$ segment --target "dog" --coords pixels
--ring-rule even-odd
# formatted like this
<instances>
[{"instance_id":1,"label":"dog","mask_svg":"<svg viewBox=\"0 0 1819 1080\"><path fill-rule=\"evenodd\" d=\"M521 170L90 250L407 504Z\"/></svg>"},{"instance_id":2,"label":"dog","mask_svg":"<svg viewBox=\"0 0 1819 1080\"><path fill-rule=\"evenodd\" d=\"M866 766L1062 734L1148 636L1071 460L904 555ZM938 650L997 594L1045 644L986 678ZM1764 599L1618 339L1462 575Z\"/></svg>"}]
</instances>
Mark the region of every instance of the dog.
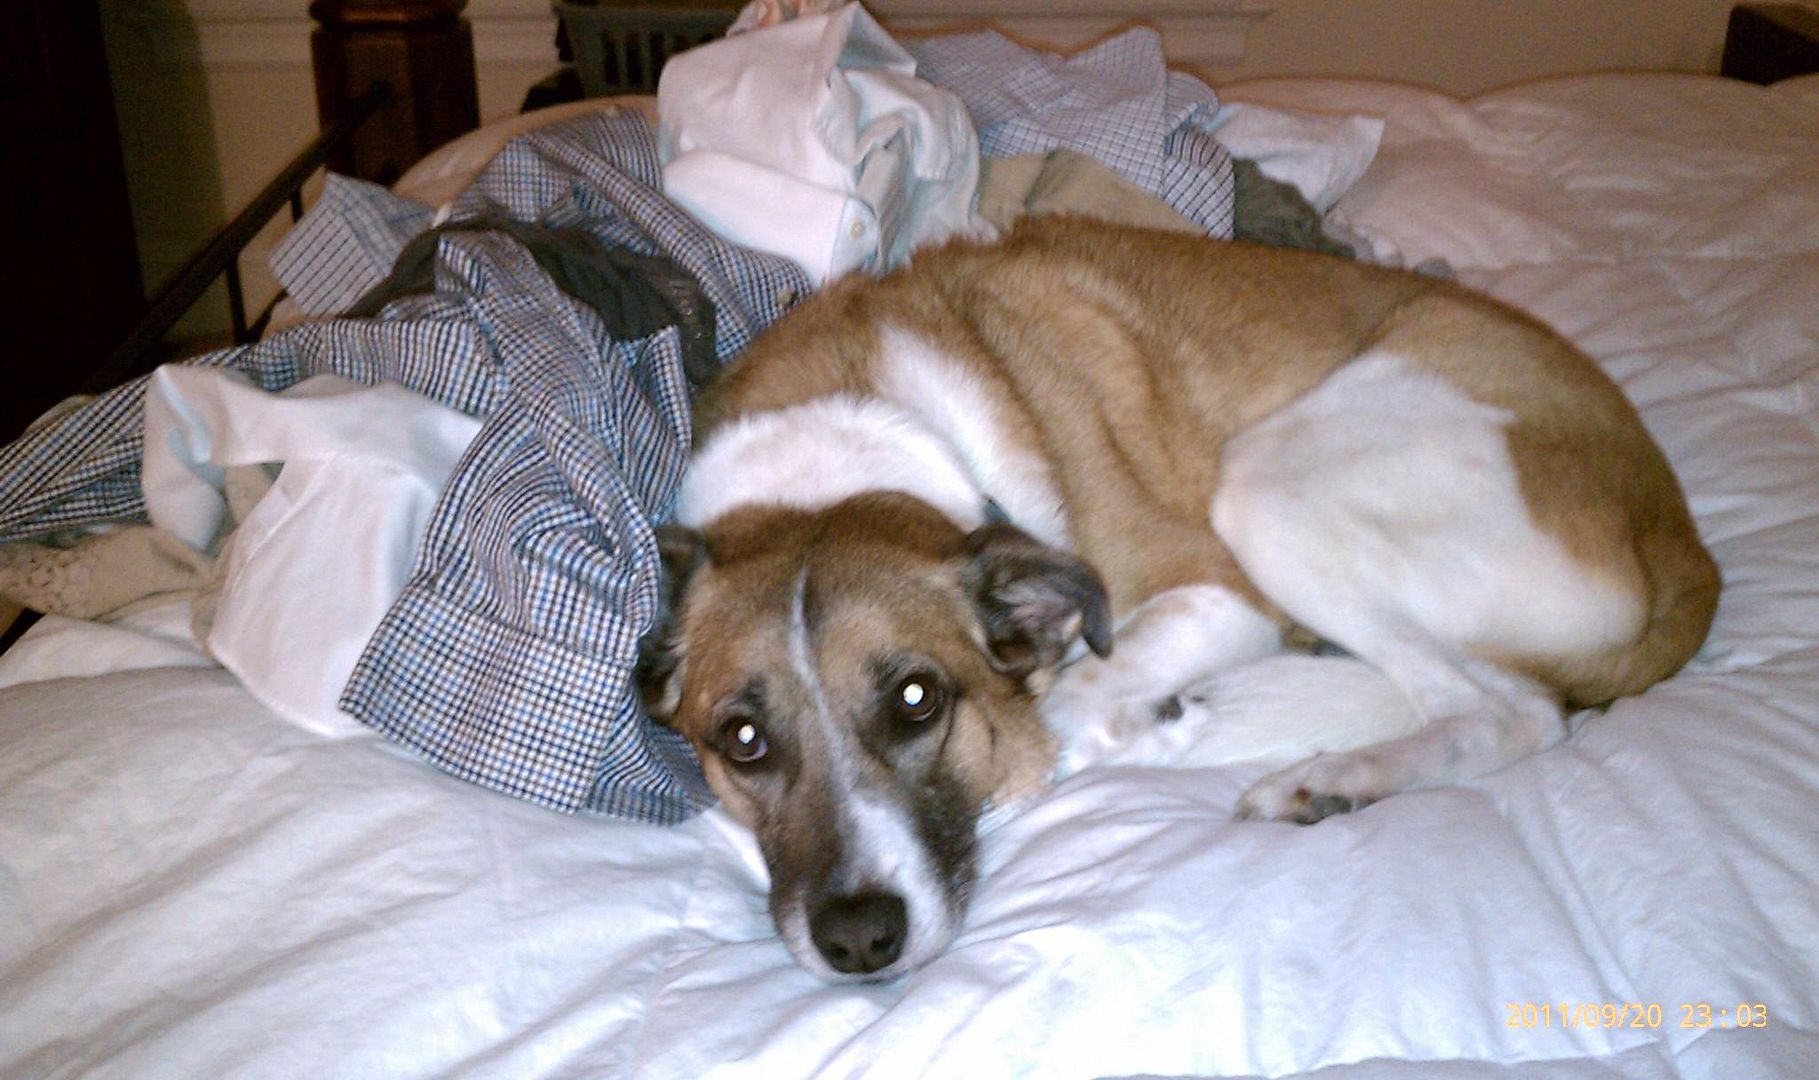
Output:
<instances>
[{"instance_id":1,"label":"dog","mask_svg":"<svg viewBox=\"0 0 1819 1080\"><path fill-rule=\"evenodd\" d=\"M1330 257L1056 217L1027 220L996 244L954 242L881 279L854 275L807 299L758 339L698 401L695 452L661 541L670 599L641 656L641 689L650 713L688 738L724 807L754 830L772 878L770 908L780 934L802 966L828 980L892 979L941 953L959 929L974 876L975 828L983 807L1042 788L1056 759L1057 731L1119 739L1198 706L1190 688L1222 670L1311 641L1332 643L1393 681L1419 718L1417 729L1382 744L1315 756L1261 779L1240 801L1238 817L1311 823L1415 786L1446 784L1489 772L1564 738L1564 712L1637 693L1680 668L1705 639L1720 585L1670 466L1619 389L1587 358L1541 323L1449 282Z\"/></svg>"}]
</instances>

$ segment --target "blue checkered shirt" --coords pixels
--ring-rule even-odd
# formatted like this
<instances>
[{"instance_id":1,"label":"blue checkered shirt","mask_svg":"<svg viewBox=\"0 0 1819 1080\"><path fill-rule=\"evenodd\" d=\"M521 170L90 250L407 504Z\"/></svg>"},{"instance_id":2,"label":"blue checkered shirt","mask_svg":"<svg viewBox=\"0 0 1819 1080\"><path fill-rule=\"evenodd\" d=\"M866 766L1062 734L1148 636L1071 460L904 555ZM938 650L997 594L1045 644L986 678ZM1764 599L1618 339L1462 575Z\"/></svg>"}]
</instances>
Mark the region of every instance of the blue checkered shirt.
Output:
<instances>
[{"instance_id":1,"label":"blue checkered shirt","mask_svg":"<svg viewBox=\"0 0 1819 1080\"><path fill-rule=\"evenodd\" d=\"M315 320L190 362L236 367L273 392L325 371L368 383L392 380L485 421L439 500L407 586L360 657L341 707L457 776L564 811L592 811L658 822L678 821L710 800L685 742L644 715L631 683L638 640L656 618L660 563L650 523L665 512L682 474L690 441L689 394L676 330L615 342L591 308L557 291L526 249L500 233L454 232L440 238L433 293L394 300L376 318ZM1164 72L1155 36L1137 32L1064 62L987 33L917 43L926 75L957 90L972 109L988 154L1020 154L1067 146L1098 156L1217 235L1230 235L1230 158L1198 126L1217 104L1202 83ZM491 214L593 230L605 243L672 258L697 279L714 308L717 358L727 361L811 286L794 263L727 245L662 197L653 135L640 116L629 112L580 116L513 139L454 206L453 218ZM145 516L140 481L143 380L135 380L37 428L0 452L0 541ZM374 186L331 176L323 196L273 254L274 270L306 313L344 312L387 275L404 244L431 224L431 211Z\"/></svg>"},{"instance_id":2,"label":"blue checkered shirt","mask_svg":"<svg viewBox=\"0 0 1819 1080\"><path fill-rule=\"evenodd\" d=\"M644 716L631 683L639 638L656 616L660 563L650 522L665 510L683 471L690 439L689 397L675 328L635 341L613 341L593 309L557 291L524 248L500 234L463 232L441 238L434 292L395 301L376 318L316 320L192 362L237 367L270 391L326 371L369 383L391 380L486 421L438 502L409 582L364 652L341 701L342 708L460 777L565 811L587 810L661 822L678 821L710 801L686 743ZM453 208L456 219L484 212L592 229L607 243L672 258L697 279L714 307L717 357L728 360L810 285L795 264L725 244L661 196L654 141L643 119L630 113L579 117L515 139ZM23 539L61 527L144 517L139 477L143 380L136 380L0 449L0 539ZM400 248L431 223L429 210L368 184L333 177L320 201L274 253L274 268L305 312L343 311L388 273Z\"/></svg>"},{"instance_id":3,"label":"blue checkered shirt","mask_svg":"<svg viewBox=\"0 0 1819 1080\"><path fill-rule=\"evenodd\" d=\"M1071 149L1093 156L1215 236L1231 238L1235 187L1230 155L1207 129L1219 105L1214 91L1194 77L1166 69L1160 37L1152 29L1136 26L1072 57L1062 57L1022 46L993 31L935 37L906 44L918 62L918 74L955 92L966 104L980 138L982 155L998 157Z\"/></svg>"}]
</instances>

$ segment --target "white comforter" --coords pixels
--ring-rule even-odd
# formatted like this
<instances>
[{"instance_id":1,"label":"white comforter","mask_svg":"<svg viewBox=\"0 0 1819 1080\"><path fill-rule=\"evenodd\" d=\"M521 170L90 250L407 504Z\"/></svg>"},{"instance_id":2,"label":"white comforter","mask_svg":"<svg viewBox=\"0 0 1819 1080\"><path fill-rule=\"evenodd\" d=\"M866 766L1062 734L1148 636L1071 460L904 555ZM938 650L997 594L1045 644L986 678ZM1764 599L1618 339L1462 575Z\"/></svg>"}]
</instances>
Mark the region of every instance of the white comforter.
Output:
<instances>
[{"instance_id":1,"label":"white comforter","mask_svg":"<svg viewBox=\"0 0 1819 1080\"><path fill-rule=\"evenodd\" d=\"M1445 256L1466 279L1540 315L1599 357L1634 396L1680 473L1727 582L1712 640L1686 673L1589 721L1566 744L1467 787L1410 793L1312 828L1228 821L1236 797L1263 766L1089 769L991 825L984 840L983 879L966 929L947 956L892 986L825 987L795 967L770 927L756 847L716 811L677 829L562 818L436 774L375 737L325 742L269 715L219 669L168 667L184 649L132 630L51 621L0 667L0 746L0 1075L888 1075L1294 1074L1330 1076L1804 1076L1819 1062L1819 90L1676 78L1607 77L1542 83L1460 104L1416 91L1336 82L1254 84L1234 96L1388 117L1384 150L1339 208L1353 226L1414 261ZM1587 1025L1579 1005L1659 1005L1658 1027ZM1760 1004L1767 1026L1738 1027L1737 1007Z\"/></svg>"}]
</instances>

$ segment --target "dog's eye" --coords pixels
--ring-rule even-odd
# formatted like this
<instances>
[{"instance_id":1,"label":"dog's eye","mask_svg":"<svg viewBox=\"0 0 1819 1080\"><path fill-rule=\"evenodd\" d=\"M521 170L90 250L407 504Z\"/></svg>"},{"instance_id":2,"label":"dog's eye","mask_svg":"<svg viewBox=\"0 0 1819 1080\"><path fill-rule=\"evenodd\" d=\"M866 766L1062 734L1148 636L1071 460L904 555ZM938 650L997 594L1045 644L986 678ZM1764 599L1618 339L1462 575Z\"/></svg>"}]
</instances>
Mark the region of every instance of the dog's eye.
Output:
<instances>
[{"instance_id":1,"label":"dog's eye","mask_svg":"<svg viewBox=\"0 0 1819 1080\"><path fill-rule=\"evenodd\" d=\"M736 717L723 725L722 749L727 758L737 764L752 764L763 758L768 750L768 744L762 729L755 721L746 717Z\"/></svg>"},{"instance_id":2,"label":"dog's eye","mask_svg":"<svg viewBox=\"0 0 1819 1080\"><path fill-rule=\"evenodd\" d=\"M927 672L915 672L898 681L892 692L890 703L899 718L914 722L923 722L935 716L941 708L943 697L940 687L933 675Z\"/></svg>"}]
</instances>

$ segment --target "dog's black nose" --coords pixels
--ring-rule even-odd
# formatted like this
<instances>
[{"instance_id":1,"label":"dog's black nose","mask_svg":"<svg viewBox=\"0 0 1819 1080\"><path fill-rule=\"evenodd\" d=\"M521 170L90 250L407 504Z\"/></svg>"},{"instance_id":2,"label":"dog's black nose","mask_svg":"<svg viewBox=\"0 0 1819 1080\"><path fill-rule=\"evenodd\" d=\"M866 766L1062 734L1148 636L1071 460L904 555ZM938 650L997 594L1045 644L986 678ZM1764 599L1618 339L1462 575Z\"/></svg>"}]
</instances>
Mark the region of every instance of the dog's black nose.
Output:
<instances>
[{"instance_id":1,"label":"dog's black nose","mask_svg":"<svg viewBox=\"0 0 1819 1080\"><path fill-rule=\"evenodd\" d=\"M810 920L811 937L822 955L836 971L851 974L866 974L888 967L900 954L907 929L905 904L899 896L869 892L836 897L823 903Z\"/></svg>"}]
</instances>

